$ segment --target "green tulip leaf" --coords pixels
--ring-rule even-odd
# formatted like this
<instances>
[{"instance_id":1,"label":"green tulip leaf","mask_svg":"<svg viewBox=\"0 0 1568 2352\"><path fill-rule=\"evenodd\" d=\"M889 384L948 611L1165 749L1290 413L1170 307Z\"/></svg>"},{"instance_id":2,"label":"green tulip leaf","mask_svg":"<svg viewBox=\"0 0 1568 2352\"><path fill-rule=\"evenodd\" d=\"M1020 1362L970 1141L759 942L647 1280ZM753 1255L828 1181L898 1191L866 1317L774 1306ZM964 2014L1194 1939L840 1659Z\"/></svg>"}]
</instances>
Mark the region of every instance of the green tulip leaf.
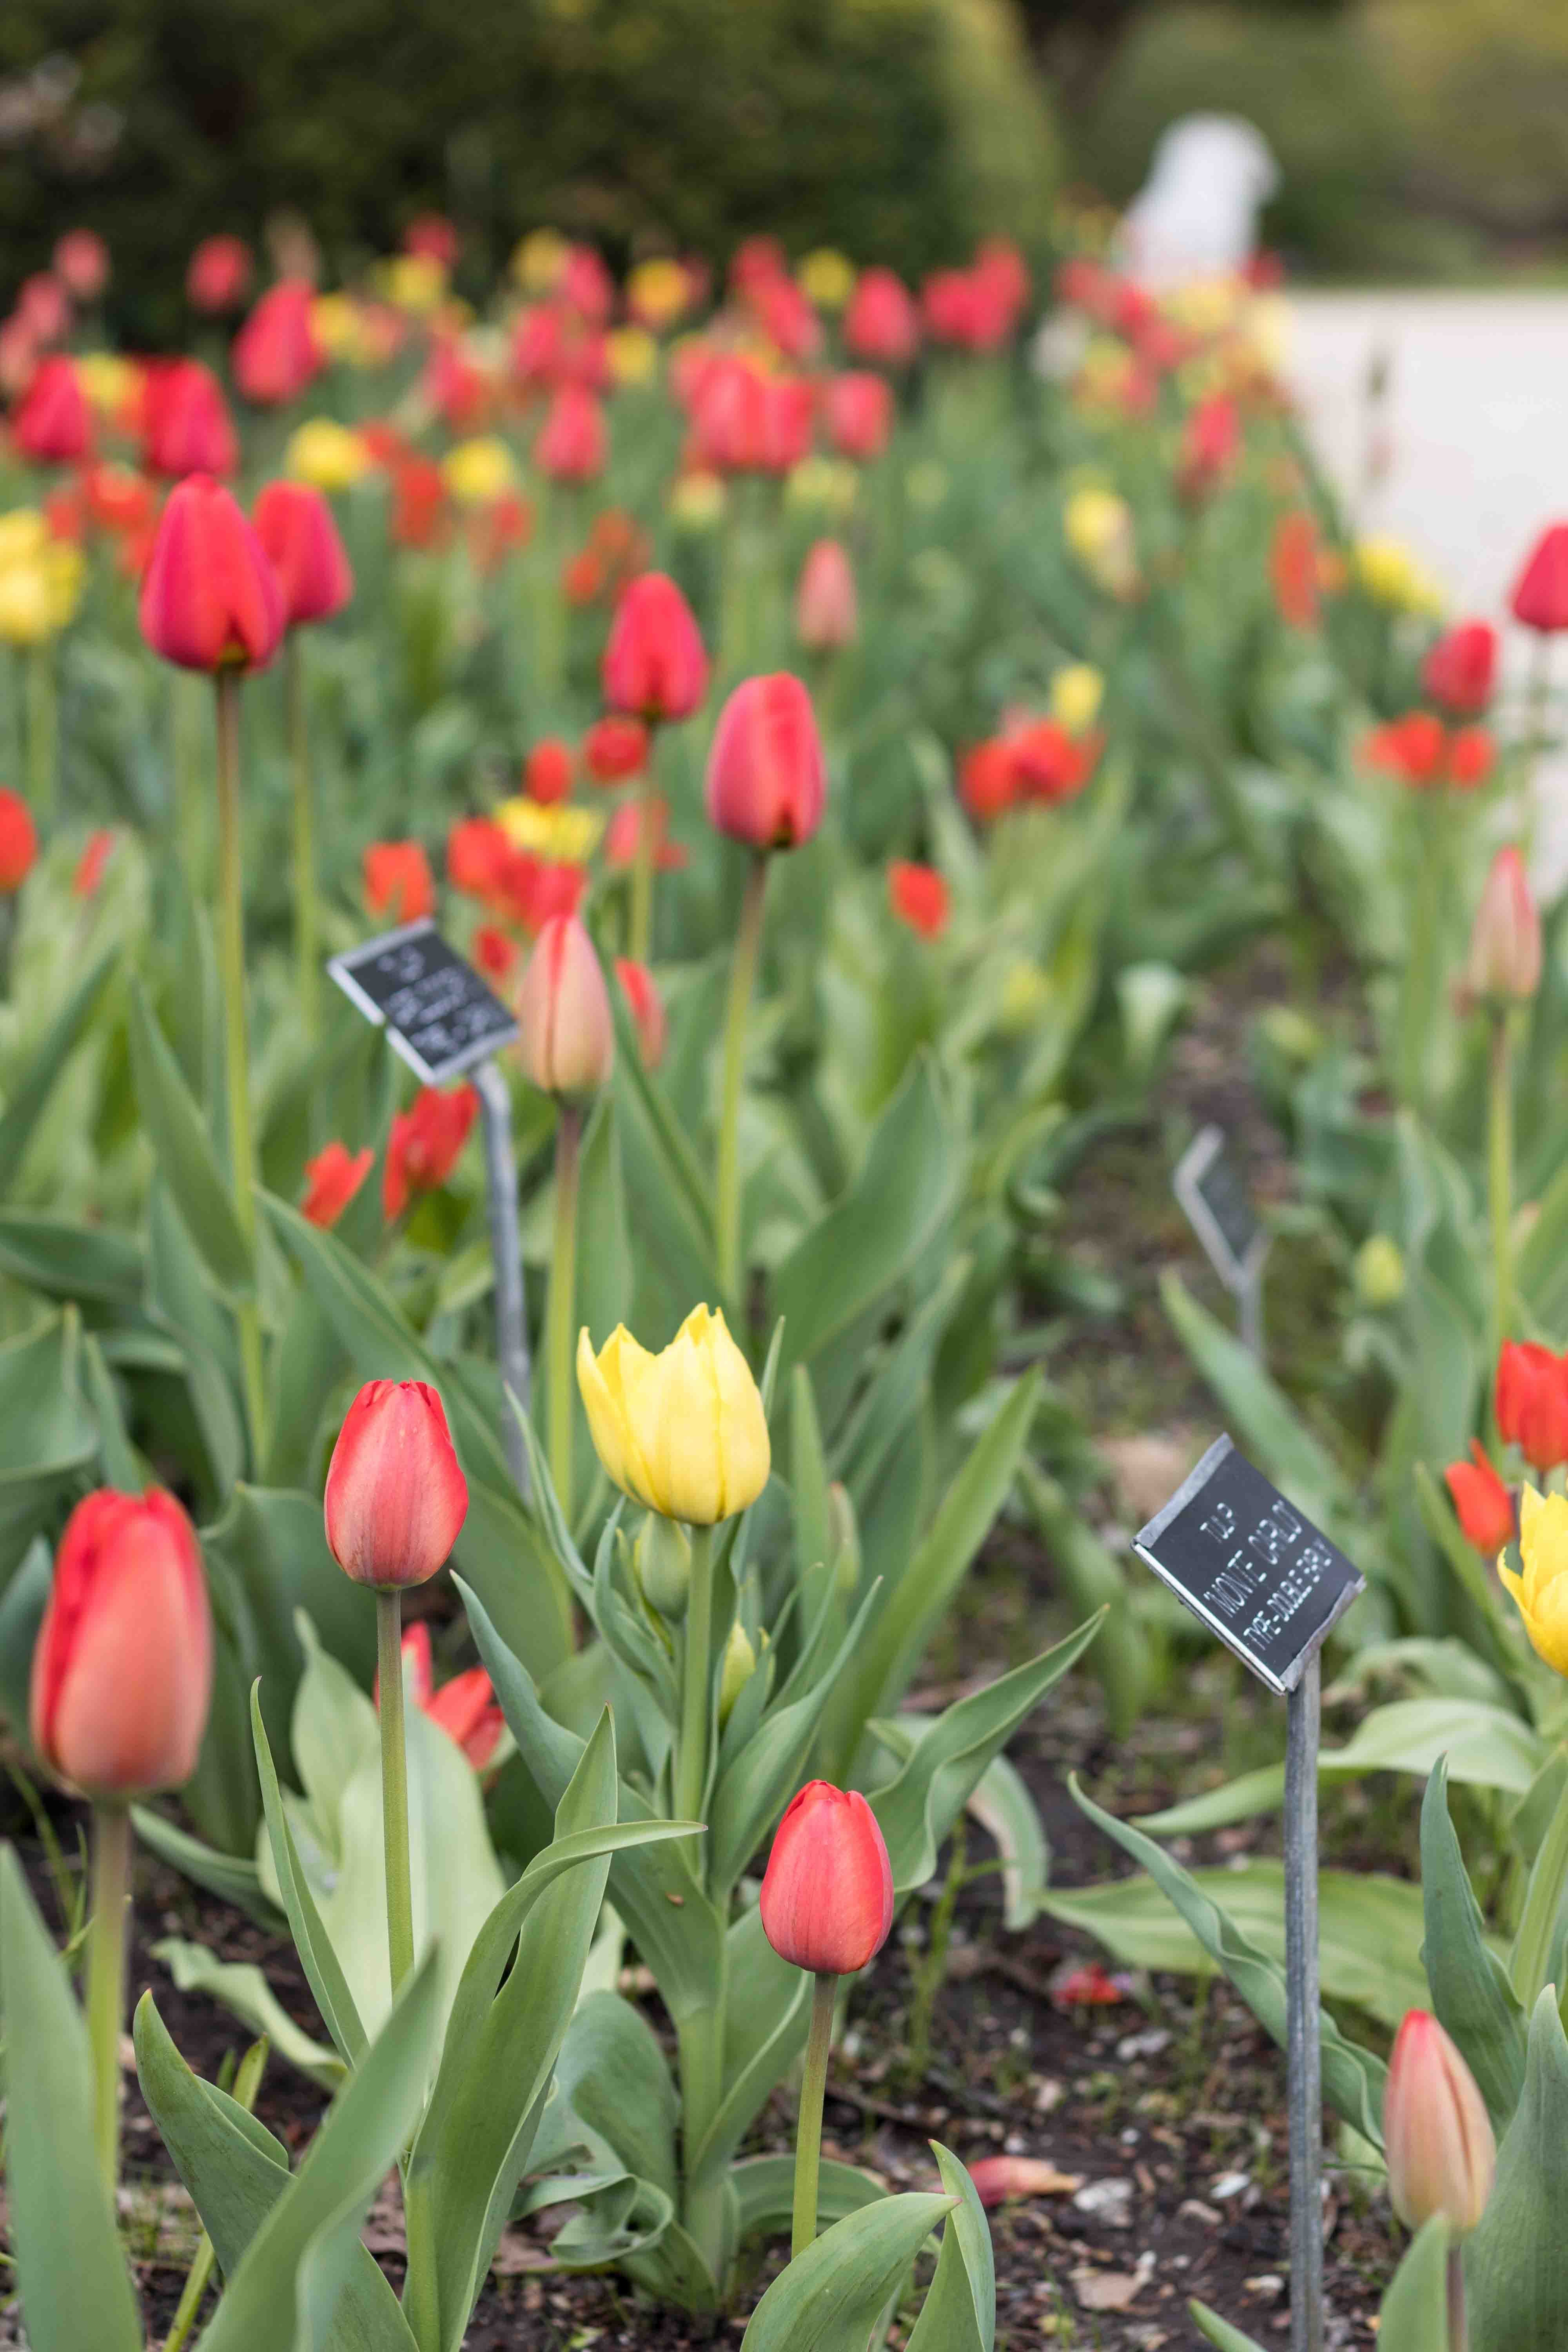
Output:
<instances>
[{"instance_id":1,"label":"green tulip leaf","mask_svg":"<svg viewBox=\"0 0 1568 2352\"><path fill-rule=\"evenodd\" d=\"M866 2352L871 2332L883 2310L896 2295L920 2248L962 2201L956 2195L910 2192L879 2200L834 2223L798 2255L765 2292L745 2330L741 2352Z\"/></svg>"},{"instance_id":2,"label":"green tulip leaf","mask_svg":"<svg viewBox=\"0 0 1568 2352\"><path fill-rule=\"evenodd\" d=\"M795 2166L793 2156L765 2156L745 2158L731 2167L730 2177L739 2199L741 2240L787 2232L792 2222ZM885 2199L889 2192L871 2174L844 2162L824 2158L819 2163L818 2197L818 2225L830 2224Z\"/></svg>"},{"instance_id":3,"label":"green tulip leaf","mask_svg":"<svg viewBox=\"0 0 1568 2352\"><path fill-rule=\"evenodd\" d=\"M178 1063L153 1016L140 982L133 979L131 991L130 1032L132 1068L141 1115L161 1171L191 1236L216 1281L232 1294L247 1294L255 1288L255 1253L242 1228L233 1190L221 1170L203 1113L187 1087Z\"/></svg>"},{"instance_id":4,"label":"green tulip leaf","mask_svg":"<svg viewBox=\"0 0 1568 2352\"><path fill-rule=\"evenodd\" d=\"M981 2201L966 2168L944 2146L932 2142L943 2188L956 2201L945 2225L939 2263L908 2345L908 2352L993 2352L995 2314L994 2263L989 2228Z\"/></svg>"},{"instance_id":5,"label":"green tulip leaf","mask_svg":"<svg viewBox=\"0 0 1568 2352\"><path fill-rule=\"evenodd\" d=\"M45 1105L60 1073L92 1017L110 971L118 961L119 948L110 946L93 964L56 1017L10 1090L0 1121L0 1196L11 1192Z\"/></svg>"},{"instance_id":6,"label":"green tulip leaf","mask_svg":"<svg viewBox=\"0 0 1568 2352\"><path fill-rule=\"evenodd\" d=\"M1499 2148L1496 2183L1480 2223L1465 2248L1472 2352L1558 2352L1568 2340L1568 2237L1561 2224L1568 2204L1568 2046L1552 1988L1542 1992L1531 2016L1524 2084L1513 2117Z\"/></svg>"},{"instance_id":7,"label":"green tulip leaf","mask_svg":"<svg viewBox=\"0 0 1568 2352\"><path fill-rule=\"evenodd\" d=\"M351 2071L360 2063L367 2044L364 2029L341 1965L321 1917L290 1831L261 1714L258 1684L251 1692L251 1720L272 1860L297 1952L321 2015L338 2052Z\"/></svg>"}]
</instances>

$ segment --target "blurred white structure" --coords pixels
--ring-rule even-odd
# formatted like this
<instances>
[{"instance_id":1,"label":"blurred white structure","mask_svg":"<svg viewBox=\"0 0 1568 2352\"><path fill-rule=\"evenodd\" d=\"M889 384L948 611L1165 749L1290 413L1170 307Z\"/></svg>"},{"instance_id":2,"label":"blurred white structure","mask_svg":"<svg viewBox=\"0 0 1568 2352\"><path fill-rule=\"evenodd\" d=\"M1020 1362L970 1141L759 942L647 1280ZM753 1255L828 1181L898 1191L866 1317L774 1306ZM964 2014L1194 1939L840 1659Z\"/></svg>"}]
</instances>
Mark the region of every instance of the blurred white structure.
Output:
<instances>
[{"instance_id":1,"label":"blurred white structure","mask_svg":"<svg viewBox=\"0 0 1568 2352\"><path fill-rule=\"evenodd\" d=\"M1124 215L1119 234L1118 259L1129 274L1154 289L1240 270L1255 251L1258 212L1279 184L1279 169L1269 147L1258 131L1243 118L1218 114L1188 115L1166 128L1157 142L1146 183Z\"/></svg>"}]
</instances>

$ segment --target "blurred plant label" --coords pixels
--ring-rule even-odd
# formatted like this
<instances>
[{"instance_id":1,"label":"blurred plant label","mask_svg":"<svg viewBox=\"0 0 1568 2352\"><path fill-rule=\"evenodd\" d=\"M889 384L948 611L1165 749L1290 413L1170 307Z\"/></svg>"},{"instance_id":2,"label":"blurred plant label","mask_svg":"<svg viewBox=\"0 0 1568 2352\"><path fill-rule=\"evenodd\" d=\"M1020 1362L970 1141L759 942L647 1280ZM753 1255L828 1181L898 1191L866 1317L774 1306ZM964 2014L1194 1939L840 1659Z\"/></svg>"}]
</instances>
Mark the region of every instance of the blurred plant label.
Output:
<instances>
[{"instance_id":1,"label":"blurred plant label","mask_svg":"<svg viewBox=\"0 0 1568 2352\"><path fill-rule=\"evenodd\" d=\"M371 1023L386 1029L395 1050L426 1085L439 1085L488 1056L518 1035L517 1021L476 970L443 940L430 919L405 925L328 961L329 975Z\"/></svg>"},{"instance_id":2,"label":"blurred plant label","mask_svg":"<svg viewBox=\"0 0 1568 2352\"><path fill-rule=\"evenodd\" d=\"M1201 1130L1183 1156L1173 1176L1174 1193L1220 1279L1233 1294L1247 1291L1258 1282L1268 1239L1252 1206L1246 1178L1219 1126L1211 1124Z\"/></svg>"},{"instance_id":3,"label":"blurred plant label","mask_svg":"<svg viewBox=\"0 0 1568 2352\"><path fill-rule=\"evenodd\" d=\"M1344 1555L1222 1435L1175 1494L1135 1538L1135 1552L1257 1676L1279 1695L1295 1690L1308 1662L1344 1612L1365 1588L1363 1577Z\"/></svg>"}]
</instances>

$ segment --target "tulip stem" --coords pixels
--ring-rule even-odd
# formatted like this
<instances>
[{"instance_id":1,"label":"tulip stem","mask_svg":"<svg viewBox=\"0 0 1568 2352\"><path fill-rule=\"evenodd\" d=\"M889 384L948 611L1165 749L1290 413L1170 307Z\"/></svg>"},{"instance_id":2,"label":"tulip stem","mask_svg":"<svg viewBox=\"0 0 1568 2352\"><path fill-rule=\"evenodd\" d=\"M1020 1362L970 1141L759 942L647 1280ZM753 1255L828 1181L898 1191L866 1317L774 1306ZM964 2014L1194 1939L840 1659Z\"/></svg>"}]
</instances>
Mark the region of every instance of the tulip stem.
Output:
<instances>
[{"instance_id":1,"label":"tulip stem","mask_svg":"<svg viewBox=\"0 0 1568 2352\"><path fill-rule=\"evenodd\" d=\"M826 2084L831 2044L837 1975L819 1972L815 1975L812 2011L798 2112L791 2257L796 2260L814 2241L816 2233L821 2130Z\"/></svg>"},{"instance_id":2,"label":"tulip stem","mask_svg":"<svg viewBox=\"0 0 1568 2352\"><path fill-rule=\"evenodd\" d=\"M706 1525L690 1527L690 1574L684 1638L681 1718L677 1763L675 1815L679 1820L701 1820L707 1779L707 1748L711 1686L712 1580L711 1528Z\"/></svg>"},{"instance_id":3,"label":"tulip stem","mask_svg":"<svg viewBox=\"0 0 1568 2352\"><path fill-rule=\"evenodd\" d=\"M377 1591L378 1678L387 1922L391 1988L395 1998L415 1962L411 1882L401 1629L401 1591L395 1588Z\"/></svg>"},{"instance_id":4,"label":"tulip stem","mask_svg":"<svg viewBox=\"0 0 1568 2352\"><path fill-rule=\"evenodd\" d=\"M53 646L47 640L33 646L26 656L27 750L28 789L34 813L40 825L51 824L56 814L58 795L58 733Z\"/></svg>"},{"instance_id":5,"label":"tulip stem","mask_svg":"<svg viewBox=\"0 0 1568 2352\"><path fill-rule=\"evenodd\" d=\"M1488 1360L1495 1364L1499 1349L1510 1335L1512 1308L1511 1237L1513 1178L1512 1024L1507 1005L1495 1007L1491 1024L1489 1099L1489 1188L1493 1264L1492 1341Z\"/></svg>"},{"instance_id":6,"label":"tulip stem","mask_svg":"<svg viewBox=\"0 0 1568 2352\"><path fill-rule=\"evenodd\" d=\"M295 922L299 999L301 1022L306 1036L313 1042L319 1030L319 1003L317 884L313 834L312 790L308 730L304 651L299 630L289 630L285 642L285 674L289 739L292 770Z\"/></svg>"},{"instance_id":7,"label":"tulip stem","mask_svg":"<svg viewBox=\"0 0 1568 2352\"><path fill-rule=\"evenodd\" d=\"M249 1094L244 943L239 768L238 677L232 669L216 673L216 757L219 833L219 966L226 1022L226 1060L230 1168L234 1204L240 1233L254 1260L258 1240L254 1189L255 1160ZM235 1307L253 1465L259 1465L265 1455L265 1393L261 1329L254 1265L250 1289L237 1297Z\"/></svg>"},{"instance_id":8,"label":"tulip stem","mask_svg":"<svg viewBox=\"0 0 1568 2352\"><path fill-rule=\"evenodd\" d=\"M178 850L194 898L202 897L206 861L207 824L200 775L203 678L182 669L173 670L170 682L174 791L171 814Z\"/></svg>"},{"instance_id":9,"label":"tulip stem","mask_svg":"<svg viewBox=\"0 0 1568 2352\"><path fill-rule=\"evenodd\" d=\"M576 1265L576 1232L582 1113L576 1105L563 1099L559 1104L555 1150L553 1226L547 1316L548 1439L551 1473L563 1516L570 1528L572 1514L574 1413L573 1339Z\"/></svg>"},{"instance_id":10,"label":"tulip stem","mask_svg":"<svg viewBox=\"0 0 1568 2352\"><path fill-rule=\"evenodd\" d=\"M211 2238L204 2229L163 2347L163 2352L180 2352L188 2337L215 2266L216 2253ZM241 2061L235 2078L232 2095L236 2103L247 2113L253 2112L268 2052L268 2042L264 2038L252 2044Z\"/></svg>"},{"instance_id":11,"label":"tulip stem","mask_svg":"<svg viewBox=\"0 0 1568 2352\"><path fill-rule=\"evenodd\" d=\"M1468 2352L1469 2337L1466 2288L1463 2265L1462 2242L1456 2238L1450 2243L1447 2258L1447 2352Z\"/></svg>"},{"instance_id":12,"label":"tulip stem","mask_svg":"<svg viewBox=\"0 0 1568 2352\"><path fill-rule=\"evenodd\" d=\"M656 737L650 730L647 751L637 786L637 822L633 861L627 951L632 961L646 965L651 961L653 937L657 843L656 818L658 804L655 761Z\"/></svg>"},{"instance_id":13,"label":"tulip stem","mask_svg":"<svg viewBox=\"0 0 1568 2352\"><path fill-rule=\"evenodd\" d=\"M118 2180L120 2045L122 2028L127 1915L131 1893L132 1825L127 1807L105 1802L94 1806L92 1819L92 1910L88 1937L87 2016L95 2081L95 2129L100 2163L113 2203Z\"/></svg>"},{"instance_id":14,"label":"tulip stem","mask_svg":"<svg viewBox=\"0 0 1568 2352\"><path fill-rule=\"evenodd\" d=\"M716 1234L721 1287L743 1332L747 1323L742 1294L739 1127L747 1019L758 963L768 869L766 853L754 855L745 885L736 934L725 1024L716 1180Z\"/></svg>"}]
</instances>

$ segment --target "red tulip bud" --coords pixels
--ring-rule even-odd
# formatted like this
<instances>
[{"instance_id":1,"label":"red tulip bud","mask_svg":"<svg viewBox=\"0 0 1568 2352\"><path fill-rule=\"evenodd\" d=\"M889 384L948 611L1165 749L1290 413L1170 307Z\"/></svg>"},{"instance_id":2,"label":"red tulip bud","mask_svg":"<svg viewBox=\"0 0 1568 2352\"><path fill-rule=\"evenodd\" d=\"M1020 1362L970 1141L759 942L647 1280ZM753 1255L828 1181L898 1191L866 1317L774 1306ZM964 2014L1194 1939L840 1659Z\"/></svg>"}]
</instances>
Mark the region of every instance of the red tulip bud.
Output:
<instances>
[{"instance_id":1,"label":"red tulip bud","mask_svg":"<svg viewBox=\"0 0 1568 2352\"><path fill-rule=\"evenodd\" d=\"M144 460L150 470L174 478L197 472L223 476L234 472L238 459L237 438L221 389L210 372L198 362L180 359L150 369L146 386Z\"/></svg>"},{"instance_id":2,"label":"red tulip bud","mask_svg":"<svg viewBox=\"0 0 1568 2352\"><path fill-rule=\"evenodd\" d=\"M918 352L921 335L920 315L915 300L894 272L884 268L871 268L860 273L845 314L843 327L845 347L858 358L893 366L906 365Z\"/></svg>"},{"instance_id":3,"label":"red tulip bud","mask_svg":"<svg viewBox=\"0 0 1568 2352\"><path fill-rule=\"evenodd\" d=\"M655 1069L662 1058L668 1040L668 1018L659 992L646 965L626 957L616 960L615 971L631 1012L644 1066Z\"/></svg>"},{"instance_id":4,"label":"red tulip bud","mask_svg":"<svg viewBox=\"0 0 1568 2352\"><path fill-rule=\"evenodd\" d=\"M827 434L837 452L858 462L868 463L880 456L888 444L893 423L893 401L890 388L882 377L868 372L849 372L829 380L825 403Z\"/></svg>"},{"instance_id":5,"label":"red tulip bud","mask_svg":"<svg viewBox=\"0 0 1568 2352\"><path fill-rule=\"evenodd\" d=\"M1468 1540L1486 1557L1494 1558L1516 1534L1513 1497L1477 1441L1471 1441L1471 1461L1451 1464L1444 1473L1457 1517Z\"/></svg>"},{"instance_id":6,"label":"red tulip bud","mask_svg":"<svg viewBox=\"0 0 1568 2352\"><path fill-rule=\"evenodd\" d=\"M1384 2121L1391 2202L1408 2228L1417 2231L1435 2215L1443 2214L1456 2234L1467 2234L1478 2225L1491 2192L1496 2168L1496 2144L1486 2105L1468 2064L1441 2024L1426 2012L1413 2009L1404 2018L1392 2052L1384 2096Z\"/></svg>"},{"instance_id":7,"label":"red tulip bud","mask_svg":"<svg viewBox=\"0 0 1568 2352\"><path fill-rule=\"evenodd\" d=\"M139 615L142 635L155 652L184 667L207 671L264 665L280 641L285 619L283 596L270 562L253 529L228 491L209 477L196 474L177 485L162 516L141 592Z\"/></svg>"},{"instance_id":8,"label":"red tulip bud","mask_svg":"<svg viewBox=\"0 0 1568 2352\"><path fill-rule=\"evenodd\" d=\"M327 1542L340 1566L354 1580L387 1591L426 1582L447 1560L465 1520L468 1496L439 1396L425 1382L374 1381L362 1388L342 1424L329 1467L323 1500Z\"/></svg>"},{"instance_id":9,"label":"red tulip bud","mask_svg":"<svg viewBox=\"0 0 1568 2352\"><path fill-rule=\"evenodd\" d=\"M1542 955L1541 923L1519 851L1511 846L1497 851L1476 914L1459 992L1464 1004L1528 1002L1540 985Z\"/></svg>"},{"instance_id":10,"label":"red tulip bud","mask_svg":"<svg viewBox=\"0 0 1568 2352\"><path fill-rule=\"evenodd\" d=\"M32 1742L46 1763L65 1781L92 1798L120 1799L178 1787L194 1772L205 1727L212 1679L212 1619L199 1549L190 1521L171 1495L153 1487L140 1496L102 1489L80 1501L68 1521L56 1559L53 1584L33 1655L29 1714Z\"/></svg>"},{"instance_id":11,"label":"red tulip bud","mask_svg":"<svg viewBox=\"0 0 1568 2352\"><path fill-rule=\"evenodd\" d=\"M771 1947L786 1961L818 1974L847 1975L863 1969L886 1941L893 1914L893 1880L886 1843L874 1813L864 1797L818 1780L808 1784L791 1801L775 1834L761 1892L761 1921Z\"/></svg>"},{"instance_id":12,"label":"red tulip bud","mask_svg":"<svg viewBox=\"0 0 1568 2352\"><path fill-rule=\"evenodd\" d=\"M333 1140L305 1164L306 1191L300 1204L300 1213L307 1221L326 1230L333 1226L358 1192L375 1157L370 1146L352 1154L341 1140Z\"/></svg>"},{"instance_id":13,"label":"red tulip bud","mask_svg":"<svg viewBox=\"0 0 1568 2352\"><path fill-rule=\"evenodd\" d=\"M1499 647L1497 633L1489 624L1477 621L1458 625L1441 635L1429 648L1423 664L1422 681L1426 694L1456 717L1471 716L1485 709L1494 687Z\"/></svg>"},{"instance_id":14,"label":"red tulip bud","mask_svg":"<svg viewBox=\"0 0 1568 2352\"><path fill-rule=\"evenodd\" d=\"M1499 1434L1503 1443L1518 1444L1531 1465L1542 1475L1568 1461L1568 1353L1561 1357L1538 1343L1506 1342L1500 1351L1495 1385L1495 1410Z\"/></svg>"},{"instance_id":15,"label":"red tulip bud","mask_svg":"<svg viewBox=\"0 0 1568 2352\"><path fill-rule=\"evenodd\" d=\"M534 446L533 457L541 470L552 478L580 482L591 479L602 472L607 457L608 437L603 411L595 396L578 383L566 383L555 394Z\"/></svg>"},{"instance_id":16,"label":"red tulip bud","mask_svg":"<svg viewBox=\"0 0 1568 2352\"><path fill-rule=\"evenodd\" d=\"M1510 603L1513 614L1521 624L1545 635L1568 629L1568 523L1558 523L1548 528L1538 541L1515 587Z\"/></svg>"},{"instance_id":17,"label":"red tulip bud","mask_svg":"<svg viewBox=\"0 0 1568 2352\"><path fill-rule=\"evenodd\" d=\"M647 730L641 719L611 714L593 722L584 736L582 749L584 764L593 782L613 786L641 773L647 763L649 746Z\"/></svg>"},{"instance_id":18,"label":"red tulip bud","mask_svg":"<svg viewBox=\"0 0 1568 2352\"><path fill-rule=\"evenodd\" d=\"M15 792L0 786L0 897L8 897L18 890L36 860L37 846L36 827L27 803Z\"/></svg>"},{"instance_id":19,"label":"red tulip bud","mask_svg":"<svg viewBox=\"0 0 1568 2352\"><path fill-rule=\"evenodd\" d=\"M245 398L258 404L284 404L297 398L320 368L322 355L310 319L314 290L302 279L284 279L262 296L235 338L232 354L235 381Z\"/></svg>"},{"instance_id":20,"label":"red tulip bud","mask_svg":"<svg viewBox=\"0 0 1568 2352\"><path fill-rule=\"evenodd\" d=\"M605 698L615 710L652 722L685 719L698 709L708 688L709 665L697 624L684 595L673 581L662 573L647 572L632 581L618 602L603 658L602 679Z\"/></svg>"},{"instance_id":21,"label":"red tulip bud","mask_svg":"<svg viewBox=\"0 0 1568 2352\"><path fill-rule=\"evenodd\" d=\"M570 796L574 775L574 760L570 746L559 738L546 738L534 744L527 755L522 773L525 793L542 804L554 804Z\"/></svg>"},{"instance_id":22,"label":"red tulip bud","mask_svg":"<svg viewBox=\"0 0 1568 2352\"><path fill-rule=\"evenodd\" d=\"M193 253L187 270L186 293L194 307L210 315L236 309L248 288L252 260L247 246L237 236L219 234L203 240Z\"/></svg>"},{"instance_id":23,"label":"red tulip bud","mask_svg":"<svg viewBox=\"0 0 1568 2352\"><path fill-rule=\"evenodd\" d=\"M815 542L807 552L797 585L795 614L796 635L803 647L814 651L833 651L853 642L858 634L858 604L854 572L848 553L839 541L824 538Z\"/></svg>"},{"instance_id":24,"label":"red tulip bud","mask_svg":"<svg viewBox=\"0 0 1568 2352\"><path fill-rule=\"evenodd\" d=\"M950 898L945 879L935 868L904 861L893 861L888 874L889 901L895 914L910 928L929 940L940 936L947 922Z\"/></svg>"},{"instance_id":25,"label":"red tulip bud","mask_svg":"<svg viewBox=\"0 0 1568 2352\"><path fill-rule=\"evenodd\" d=\"M731 693L721 712L710 751L706 781L706 813L719 830L762 851L796 847L813 835L821 821L826 799L826 769L813 708L805 685L792 674L781 673L747 678Z\"/></svg>"},{"instance_id":26,"label":"red tulip bud","mask_svg":"<svg viewBox=\"0 0 1568 2352\"><path fill-rule=\"evenodd\" d=\"M280 478L266 485L258 496L253 511L254 528L279 581L289 626L325 619L344 607L353 593L353 575L329 503L318 488Z\"/></svg>"},{"instance_id":27,"label":"red tulip bud","mask_svg":"<svg viewBox=\"0 0 1568 2352\"><path fill-rule=\"evenodd\" d=\"M593 1092L606 1082L614 1064L614 1022L600 962L584 927L574 914L552 917L542 928L525 969L517 1001L519 1059L529 1080L543 1091L562 1096Z\"/></svg>"},{"instance_id":28,"label":"red tulip bud","mask_svg":"<svg viewBox=\"0 0 1568 2352\"><path fill-rule=\"evenodd\" d=\"M90 412L72 359L57 353L40 360L14 416L11 426L17 447L35 463L74 463L88 457L92 438Z\"/></svg>"},{"instance_id":29,"label":"red tulip bud","mask_svg":"<svg viewBox=\"0 0 1568 2352\"><path fill-rule=\"evenodd\" d=\"M91 229L80 227L66 232L57 242L51 257L54 272L76 299L86 304L96 300L107 284L110 273L110 255L103 239Z\"/></svg>"}]
</instances>

